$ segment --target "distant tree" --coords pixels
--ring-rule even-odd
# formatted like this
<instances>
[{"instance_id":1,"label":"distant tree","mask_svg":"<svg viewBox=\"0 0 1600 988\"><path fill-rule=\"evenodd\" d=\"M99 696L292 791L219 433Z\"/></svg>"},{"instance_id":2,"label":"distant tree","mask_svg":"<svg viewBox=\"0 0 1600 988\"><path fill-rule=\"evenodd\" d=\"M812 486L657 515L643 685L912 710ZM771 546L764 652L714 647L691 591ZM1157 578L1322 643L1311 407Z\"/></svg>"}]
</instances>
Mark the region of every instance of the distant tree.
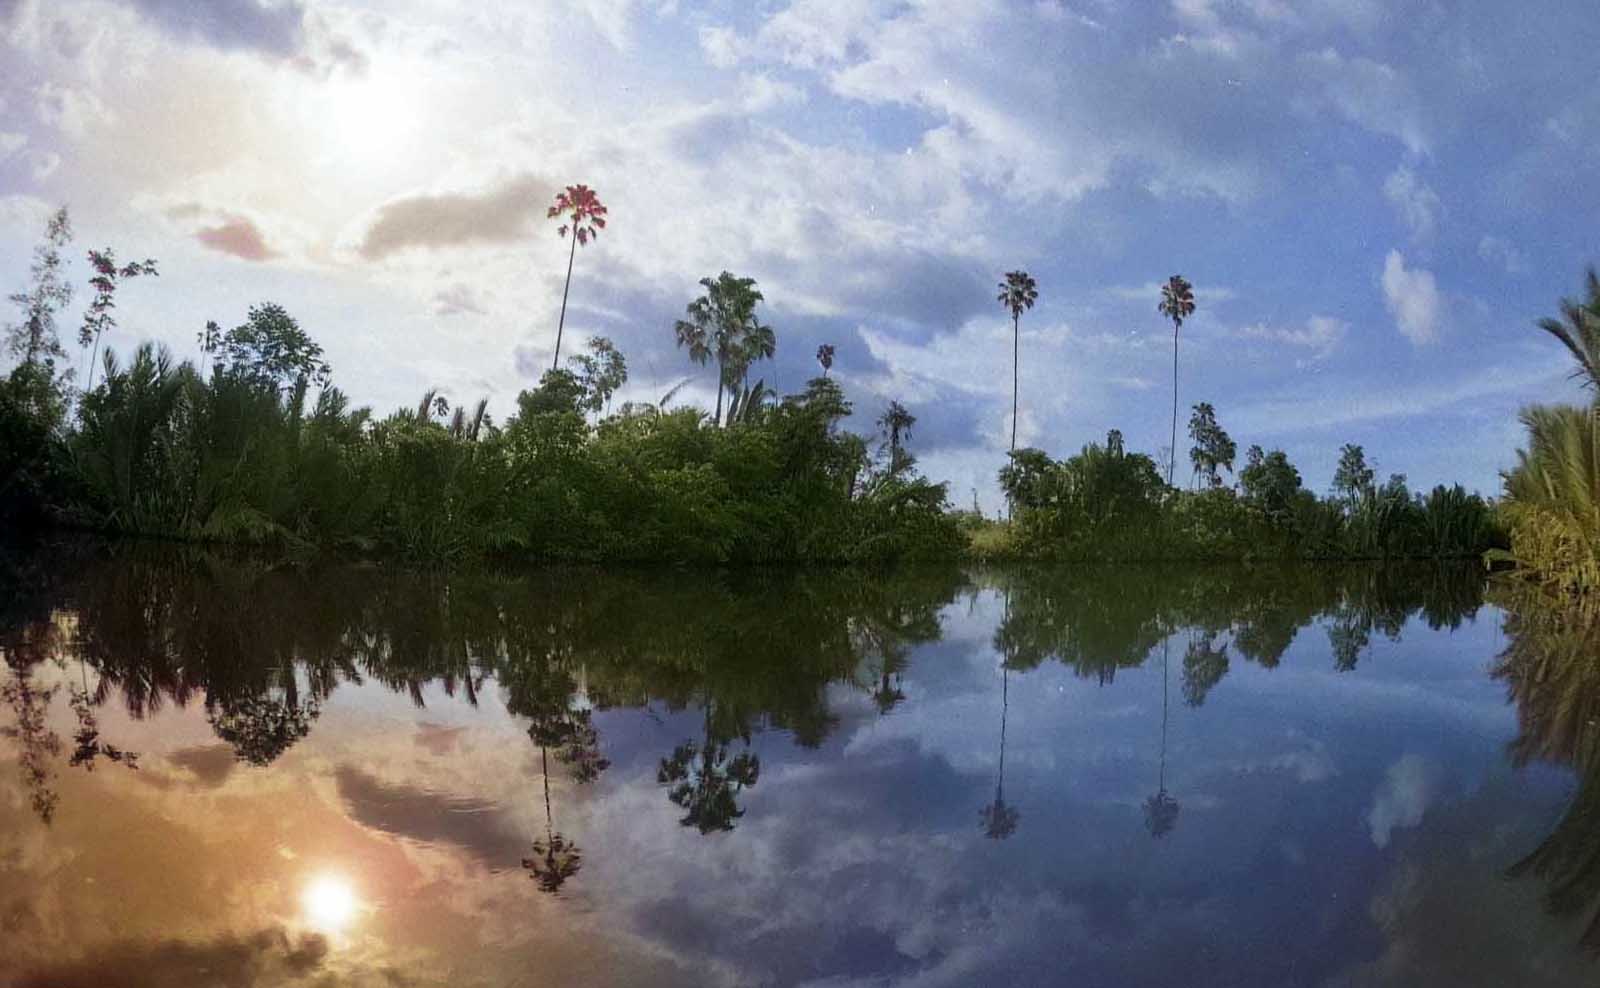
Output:
<instances>
[{"instance_id":1,"label":"distant tree","mask_svg":"<svg viewBox=\"0 0 1600 988\"><path fill-rule=\"evenodd\" d=\"M1269 516L1280 521L1287 517L1301 488L1301 478L1299 472L1288 460L1285 453L1279 449L1265 454L1260 446L1254 445L1248 450L1246 466L1239 473L1241 487L1245 497L1259 505Z\"/></svg>"},{"instance_id":2,"label":"distant tree","mask_svg":"<svg viewBox=\"0 0 1600 988\"><path fill-rule=\"evenodd\" d=\"M1213 488L1221 486L1219 468L1226 469L1231 475L1237 446L1217 422L1214 409L1210 403L1203 402L1194 406L1188 432L1195 445L1191 448L1190 457L1196 473L1205 477L1209 486Z\"/></svg>"},{"instance_id":3,"label":"distant tree","mask_svg":"<svg viewBox=\"0 0 1600 988\"><path fill-rule=\"evenodd\" d=\"M532 415L554 413L581 413L589 400L586 388L576 375L565 369L545 371L537 388L521 392L518 398L519 414L524 417Z\"/></svg>"},{"instance_id":4,"label":"distant tree","mask_svg":"<svg viewBox=\"0 0 1600 988\"><path fill-rule=\"evenodd\" d=\"M54 381L56 363L67 357L57 331L56 316L71 302L74 286L63 277L63 250L69 246L73 236L67 208L62 206L47 220L44 240L34 248L28 287L8 297L20 309L21 321L8 327L6 333L6 349L29 368L46 367Z\"/></svg>"},{"instance_id":5,"label":"distant tree","mask_svg":"<svg viewBox=\"0 0 1600 988\"><path fill-rule=\"evenodd\" d=\"M1172 436L1171 441L1172 455L1169 460L1167 483L1171 486L1176 457L1176 430L1178 399L1178 334L1183 321L1195 311L1196 306L1191 284L1180 275L1172 275L1161 289L1162 297L1157 310L1173 321L1174 335Z\"/></svg>"},{"instance_id":6,"label":"distant tree","mask_svg":"<svg viewBox=\"0 0 1600 988\"><path fill-rule=\"evenodd\" d=\"M558 325L558 332L552 366L553 370L560 367L560 353L565 314L576 247L585 244L606 226L607 208L600 201L595 192L586 185L568 185L557 197L547 211L547 218L560 218L564 221L558 228L558 236L565 238L571 233L571 246L569 250L569 261Z\"/></svg>"},{"instance_id":7,"label":"distant tree","mask_svg":"<svg viewBox=\"0 0 1600 988\"><path fill-rule=\"evenodd\" d=\"M1600 276L1592 265L1587 269L1585 282L1586 298L1579 300L1563 298L1560 303L1562 318L1544 318L1536 324L1563 344L1579 365L1572 374L1591 390L1600 393Z\"/></svg>"},{"instance_id":8,"label":"distant tree","mask_svg":"<svg viewBox=\"0 0 1600 988\"><path fill-rule=\"evenodd\" d=\"M585 407L596 413L609 408L612 396L626 381L628 376L625 357L608 337L598 336L590 339L587 345L590 352L569 357L569 364L576 368L576 376L585 390Z\"/></svg>"},{"instance_id":9,"label":"distant tree","mask_svg":"<svg viewBox=\"0 0 1600 988\"><path fill-rule=\"evenodd\" d=\"M113 250L108 247L102 251L90 250L87 256L95 273L89 282L95 294L86 312L78 336L80 347L93 345L86 388L92 390L94 370L98 357L99 342L104 333L114 329L117 324L112 312L115 307L115 292L121 281L145 275L154 276L158 274L155 260L135 261L120 267L116 264Z\"/></svg>"},{"instance_id":10,"label":"distant tree","mask_svg":"<svg viewBox=\"0 0 1600 988\"><path fill-rule=\"evenodd\" d=\"M1358 501L1362 495L1372 491L1374 482L1374 470L1366 463L1363 447L1355 444L1345 444L1341 450L1341 456L1333 480L1333 488L1347 503L1352 505Z\"/></svg>"},{"instance_id":11,"label":"distant tree","mask_svg":"<svg viewBox=\"0 0 1600 988\"><path fill-rule=\"evenodd\" d=\"M912 457L903 450L902 439L909 438L910 430L916 421L916 417L897 401L891 401L885 411L879 418L877 424L888 442L889 454L889 473L896 476L911 466Z\"/></svg>"},{"instance_id":12,"label":"distant tree","mask_svg":"<svg viewBox=\"0 0 1600 988\"><path fill-rule=\"evenodd\" d=\"M826 377L834 362L835 348L832 344L820 344L817 350L817 359L823 370L823 376Z\"/></svg>"},{"instance_id":13,"label":"distant tree","mask_svg":"<svg viewBox=\"0 0 1600 988\"><path fill-rule=\"evenodd\" d=\"M279 304L266 302L250 307L246 322L222 335L216 344L226 372L285 393L312 383L325 388L331 380L331 371L323 356L323 350ZM215 323L209 323L205 335L210 337L215 329Z\"/></svg>"},{"instance_id":14,"label":"distant tree","mask_svg":"<svg viewBox=\"0 0 1600 988\"><path fill-rule=\"evenodd\" d=\"M1009 503L1017 507L1032 508L1041 506L1046 483L1056 465L1044 451L1031 447L1010 452L1008 464L999 471L999 483Z\"/></svg>"},{"instance_id":15,"label":"distant tree","mask_svg":"<svg viewBox=\"0 0 1600 988\"><path fill-rule=\"evenodd\" d=\"M1017 270L1005 273L1005 280L999 283L999 292L997 299L1013 316L1013 410L1011 427L1010 450L1015 450L1018 409L1020 334L1020 316L1023 311L1033 308L1038 296L1036 282L1026 271Z\"/></svg>"},{"instance_id":16,"label":"distant tree","mask_svg":"<svg viewBox=\"0 0 1600 988\"><path fill-rule=\"evenodd\" d=\"M764 298L753 279L736 277L724 270L715 278L702 278L699 283L706 291L686 307L687 319L678 320L674 326L678 347L687 349L691 360L703 366L714 357L718 371L718 385L715 421L722 425L723 396L726 391L744 378L754 353L766 349L769 356L775 347L769 327L760 326L754 309Z\"/></svg>"}]
</instances>

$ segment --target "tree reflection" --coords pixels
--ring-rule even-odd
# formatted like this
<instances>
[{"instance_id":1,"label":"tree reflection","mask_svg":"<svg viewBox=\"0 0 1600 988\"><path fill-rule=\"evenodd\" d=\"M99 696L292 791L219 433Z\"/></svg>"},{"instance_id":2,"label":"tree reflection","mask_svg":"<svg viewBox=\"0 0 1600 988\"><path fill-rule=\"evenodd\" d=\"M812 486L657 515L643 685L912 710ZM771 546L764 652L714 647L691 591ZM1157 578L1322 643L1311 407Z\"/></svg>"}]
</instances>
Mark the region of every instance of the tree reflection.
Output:
<instances>
[{"instance_id":1,"label":"tree reflection","mask_svg":"<svg viewBox=\"0 0 1600 988\"><path fill-rule=\"evenodd\" d=\"M1153 838L1160 839L1175 828L1179 812L1179 803L1165 790L1165 768L1169 706L1168 699L1170 637L1163 641L1162 676L1162 708L1158 784L1158 791L1144 802L1145 823Z\"/></svg>"},{"instance_id":2,"label":"tree reflection","mask_svg":"<svg viewBox=\"0 0 1600 988\"><path fill-rule=\"evenodd\" d=\"M680 824L695 827L702 835L734 829L734 821L745 815L736 798L744 789L756 786L760 772L760 759L750 748L749 734L738 735L745 749L733 754L730 743L734 738L716 730L713 703L708 699L704 707L704 737L701 743L688 740L677 746L668 757L661 759L657 775L658 783L669 786L668 799L685 811Z\"/></svg>"},{"instance_id":3,"label":"tree reflection","mask_svg":"<svg viewBox=\"0 0 1600 988\"><path fill-rule=\"evenodd\" d=\"M1529 591L1507 593L1505 629L1509 641L1493 672L1504 681L1517 710L1520 731L1509 747L1513 762L1520 767L1537 760L1573 766L1579 785L1565 810L1547 838L1508 869L1512 877L1535 875L1546 881L1545 905L1552 914L1588 916L1580 942L1589 950L1600 954L1600 616L1561 608Z\"/></svg>"}]
</instances>

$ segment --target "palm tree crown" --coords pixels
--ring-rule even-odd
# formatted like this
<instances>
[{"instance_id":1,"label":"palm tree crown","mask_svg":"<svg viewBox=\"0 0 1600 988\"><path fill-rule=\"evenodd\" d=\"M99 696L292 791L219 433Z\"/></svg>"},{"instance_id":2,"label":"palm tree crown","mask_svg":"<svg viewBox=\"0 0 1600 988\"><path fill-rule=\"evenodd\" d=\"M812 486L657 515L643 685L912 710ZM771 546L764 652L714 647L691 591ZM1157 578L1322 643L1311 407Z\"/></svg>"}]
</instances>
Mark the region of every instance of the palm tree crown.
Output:
<instances>
[{"instance_id":1,"label":"palm tree crown","mask_svg":"<svg viewBox=\"0 0 1600 988\"><path fill-rule=\"evenodd\" d=\"M1022 312L1032 308L1038 297L1036 282L1027 272L1019 270L1005 273L1005 280L999 283L999 293L996 299L1013 314L1014 319L1019 318Z\"/></svg>"},{"instance_id":2,"label":"palm tree crown","mask_svg":"<svg viewBox=\"0 0 1600 988\"><path fill-rule=\"evenodd\" d=\"M547 212L547 219L560 218L565 220L556 232L564 239L571 231L572 242L569 248L569 261L558 324L558 333L551 369L559 368L561 343L575 252L577 245L585 245L606 226L607 207L602 204L593 190L583 183L568 186L558 194Z\"/></svg>"},{"instance_id":3,"label":"palm tree crown","mask_svg":"<svg viewBox=\"0 0 1600 988\"><path fill-rule=\"evenodd\" d=\"M1194 313L1196 307L1191 283L1179 275L1172 275L1161 288L1162 297L1157 310L1173 321L1175 330L1181 326L1183 320Z\"/></svg>"},{"instance_id":4,"label":"palm tree crown","mask_svg":"<svg viewBox=\"0 0 1600 988\"><path fill-rule=\"evenodd\" d=\"M1585 387L1600 393L1600 277L1592 265L1586 272L1586 300L1563 299L1560 304L1562 319L1546 318L1536 323L1541 329L1558 339L1569 351L1578 364L1572 376L1582 379Z\"/></svg>"}]
</instances>

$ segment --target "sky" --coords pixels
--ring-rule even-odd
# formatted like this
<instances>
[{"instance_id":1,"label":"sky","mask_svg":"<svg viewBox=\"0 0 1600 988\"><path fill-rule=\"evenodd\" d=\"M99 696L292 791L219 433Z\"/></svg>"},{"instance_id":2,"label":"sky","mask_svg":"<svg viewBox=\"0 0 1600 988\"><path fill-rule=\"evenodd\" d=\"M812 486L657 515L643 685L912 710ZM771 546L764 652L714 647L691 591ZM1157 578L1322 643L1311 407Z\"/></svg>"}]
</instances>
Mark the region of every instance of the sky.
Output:
<instances>
[{"instance_id":1,"label":"sky","mask_svg":"<svg viewBox=\"0 0 1600 988\"><path fill-rule=\"evenodd\" d=\"M207 319L232 327L259 301L279 302L325 347L336 381L355 401L388 411L437 386L453 403L485 397L501 419L550 362L568 249L543 211L562 185L588 183L610 208L610 226L575 258L564 353L605 334L627 353L632 378L619 399L652 401L692 374L676 401L712 405L715 378L675 348L672 327L705 278L726 269L758 279L779 352L757 375L789 392L817 373L816 347L828 342L861 431L894 399L918 416L910 446L955 502L993 508L1011 420L1011 324L994 297L1002 273L1024 267L1038 280L1040 303L1022 318L1018 441L1063 457L1117 427L1132 447L1157 454L1169 443L1172 329L1156 311L1159 283L1178 272L1194 283L1199 312L1182 326L1178 403L1210 402L1240 447L1284 448L1311 488L1326 491L1343 442L1361 443L1380 473L1495 492L1520 440L1518 407L1580 397L1560 348L1536 329L1599 254L1600 25L1585 2L1313 0L762 0L548 0L541 2L259 0L0 0L0 278L19 289L49 209L69 204L81 249L111 245L121 256L158 259L161 276L123 289L114 347L152 338L191 358Z\"/></svg>"}]
</instances>

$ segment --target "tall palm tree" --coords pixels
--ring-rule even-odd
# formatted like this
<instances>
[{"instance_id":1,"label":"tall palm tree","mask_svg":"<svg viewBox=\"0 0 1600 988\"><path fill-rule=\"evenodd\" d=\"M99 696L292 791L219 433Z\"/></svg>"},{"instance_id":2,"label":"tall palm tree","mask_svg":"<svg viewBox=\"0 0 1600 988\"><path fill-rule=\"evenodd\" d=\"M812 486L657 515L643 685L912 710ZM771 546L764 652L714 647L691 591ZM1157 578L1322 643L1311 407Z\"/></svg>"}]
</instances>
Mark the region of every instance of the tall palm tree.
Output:
<instances>
[{"instance_id":1,"label":"tall palm tree","mask_svg":"<svg viewBox=\"0 0 1600 988\"><path fill-rule=\"evenodd\" d=\"M1183 321L1195 311L1195 301L1191 284L1180 275L1174 274L1161 288L1162 297L1157 310L1172 320L1174 328L1173 393L1171 442L1167 482L1171 487L1176 459L1176 429L1178 404L1177 393L1178 371L1178 333Z\"/></svg>"},{"instance_id":2,"label":"tall palm tree","mask_svg":"<svg viewBox=\"0 0 1600 988\"><path fill-rule=\"evenodd\" d=\"M1010 448L1015 451L1018 404L1020 316L1024 310L1031 309L1037 300L1038 294L1035 280L1025 271L1017 270L1005 273L1005 280L999 283L999 293L996 299L1013 315L1013 407Z\"/></svg>"},{"instance_id":3,"label":"tall palm tree","mask_svg":"<svg viewBox=\"0 0 1600 988\"><path fill-rule=\"evenodd\" d=\"M565 221L558 228L558 235L564 238L571 232L572 242L569 251L569 262L558 324L558 334L551 369L559 368L561 345L565 314L576 247L587 244L589 239L598 235L598 231L605 228L607 209L600 201L595 192L586 185L568 185L557 197L547 211L547 218L561 218Z\"/></svg>"},{"instance_id":4,"label":"tall palm tree","mask_svg":"<svg viewBox=\"0 0 1600 988\"><path fill-rule=\"evenodd\" d=\"M818 347L816 355L817 359L823 370L823 376L827 377L833 363L835 354L835 347L831 344L824 343Z\"/></svg>"},{"instance_id":5,"label":"tall palm tree","mask_svg":"<svg viewBox=\"0 0 1600 988\"><path fill-rule=\"evenodd\" d=\"M1562 299L1560 304L1562 319L1548 318L1540 320L1536 325L1560 341L1567 348L1578 364L1572 375L1582 380L1585 387L1597 392L1600 398L1600 277L1592 265L1586 272L1586 300Z\"/></svg>"}]
</instances>

